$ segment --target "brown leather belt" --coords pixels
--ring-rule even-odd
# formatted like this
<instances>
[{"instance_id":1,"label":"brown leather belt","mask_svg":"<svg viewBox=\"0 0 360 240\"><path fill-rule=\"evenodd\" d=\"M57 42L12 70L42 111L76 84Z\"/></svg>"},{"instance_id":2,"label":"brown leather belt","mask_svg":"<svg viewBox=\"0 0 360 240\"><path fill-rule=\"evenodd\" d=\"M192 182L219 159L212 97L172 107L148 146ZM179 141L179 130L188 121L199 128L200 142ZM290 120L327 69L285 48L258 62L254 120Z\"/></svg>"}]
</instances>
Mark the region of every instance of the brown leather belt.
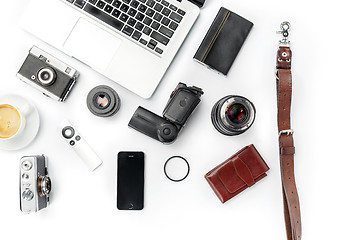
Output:
<instances>
[{"instance_id":1,"label":"brown leather belt","mask_svg":"<svg viewBox=\"0 0 360 240\"><path fill-rule=\"evenodd\" d=\"M280 158L283 196L285 220L288 240L301 240L301 222L299 198L296 187L294 172L294 157L295 149L293 139L293 131L290 125L290 116L291 104L292 86L291 63L292 52L291 52L287 38L290 25L288 23L282 23L281 28L282 26L282 32L284 39L280 42L280 46L277 55L277 63L276 67L277 85L278 119L279 140ZM288 24L285 27L283 24Z\"/></svg>"}]
</instances>

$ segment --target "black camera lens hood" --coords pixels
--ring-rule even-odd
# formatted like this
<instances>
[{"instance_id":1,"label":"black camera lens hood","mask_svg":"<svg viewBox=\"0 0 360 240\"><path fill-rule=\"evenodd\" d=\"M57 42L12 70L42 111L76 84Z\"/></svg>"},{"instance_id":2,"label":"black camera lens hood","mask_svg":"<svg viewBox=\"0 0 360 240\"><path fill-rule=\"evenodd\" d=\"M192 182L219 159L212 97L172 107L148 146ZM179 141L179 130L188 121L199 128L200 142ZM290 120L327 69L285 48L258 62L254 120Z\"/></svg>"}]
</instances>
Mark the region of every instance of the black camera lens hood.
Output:
<instances>
[{"instance_id":1,"label":"black camera lens hood","mask_svg":"<svg viewBox=\"0 0 360 240\"><path fill-rule=\"evenodd\" d=\"M87 105L89 110L95 115L99 117L108 117L112 116L118 112L120 108L120 104L121 105L119 96L116 92L115 90L108 86L104 85L100 85L92 89L89 93L87 97ZM109 102L105 107L101 108L97 106L96 105L96 98L101 95L105 95L108 98Z\"/></svg>"}]
</instances>

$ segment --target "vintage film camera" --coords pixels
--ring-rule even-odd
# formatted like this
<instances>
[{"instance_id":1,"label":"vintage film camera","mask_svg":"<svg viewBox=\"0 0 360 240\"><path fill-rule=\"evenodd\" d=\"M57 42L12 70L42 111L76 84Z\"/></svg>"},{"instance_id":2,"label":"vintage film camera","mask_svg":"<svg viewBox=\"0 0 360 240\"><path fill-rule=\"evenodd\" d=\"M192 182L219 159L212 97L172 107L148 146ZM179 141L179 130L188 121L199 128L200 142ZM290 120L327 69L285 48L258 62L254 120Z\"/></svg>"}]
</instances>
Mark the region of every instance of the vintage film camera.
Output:
<instances>
[{"instance_id":1,"label":"vintage film camera","mask_svg":"<svg viewBox=\"0 0 360 240\"><path fill-rule=\"evenodd\" d=\"M48 176L47 165L47 158L43 155L38 155L36 156L26 156L21 158L20 163L20 207L21 211L26 213L35 212L47 207L49 204L49 194L51 190L51 181Z\"/></svg>"},{"instance_id":2,"label":"vintage film camera","mask_svg":"<svg viewBox=\"0 0 360 240\"><path fill-rule=\"evenodd\" d=\"M200 98L203 93L202 89L194 86L192 87L187 87L184 83L179 83L175 90L173 91L167 104L163 112L163 118L139 106L130 121L129 126L163 143L171 143L176 140L179 133L194 110L200 102Z\"/></svg>"},{"instance_id":3,"label":"vintage film camera","mask_svg":"<svg viewBox=\"0 0 360 240\"><path fill-rule=\"evenodd\" d=\"M28 55L19 71L17 75L21 80L30 85L41 91L45 95L50 97L58 101L65 101L72 88L76 81L79 75L76 70L35 46L33 46L30 50Z\"/></svg>"}]
</instances>

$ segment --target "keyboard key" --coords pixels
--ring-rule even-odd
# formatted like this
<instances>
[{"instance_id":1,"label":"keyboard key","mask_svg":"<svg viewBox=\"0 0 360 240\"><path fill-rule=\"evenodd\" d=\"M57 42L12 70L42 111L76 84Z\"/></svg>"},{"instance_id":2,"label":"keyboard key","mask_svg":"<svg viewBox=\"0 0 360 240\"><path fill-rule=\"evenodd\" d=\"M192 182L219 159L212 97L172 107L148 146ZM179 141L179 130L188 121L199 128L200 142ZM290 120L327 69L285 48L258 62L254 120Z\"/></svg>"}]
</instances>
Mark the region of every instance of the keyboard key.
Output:
<instances>
[{"instance_id":1,"label":"keyboard key","mask_svg":"<svg viewBox=\"0 0 360 240\"><path fill-rule=\"evenodd\" d=\"M96 4L97 0L89 0L89 4L90 3L94 5ZM74 0L71 1L73 2Z\"/></svg>"},{"instance_id":2,"label":"keyboard key","mask_svg":"<svg viewBox=\"0 0 360 240\"><path fill-rule=\"evenodd\" d=\"M158 21L160 22L160 20L161 20L163 16L160 14L158 13L157 12L153 18Z\"/></svg>"},{"instance_id":3,"label":"keyboard key","mask_svg":"<svg viewBox=\"0 0 360 240\"><path fill-rule=\"evenodd\" d=\"M105 2L101 1L99 1L96 6L101 9L103 9L105 5Z\"/></svg>"},{"instance_id":4,"label":"keyboard key","mask_svg":"<svg viewBox=\"0 0 360 240\"><path fill-rule=\"evenodd\" d=\"M169 28L175 31L177 29L178 25L177 23L173 22L171 22L169 26Z\"/></svg>"},{"instance_id":5,"label":"keyboard key","mask_svg":"<svg viewBox=\"0 0 360 240\"><path fill-rule=\"evenodd\" d=\"M121 2L117 0L115 0L112 5L117 8L119 8L121 4Z\"/></svg>"},{"instance_id":6,"label":"keyboard key","mask_svg":"<svg viewBox=\"0 0 360 240\"><path fill-rule=\"evenodd\" d=\"M124 32L126 35L131 36L132 32L133 34L134 29L127 25L126 24L122 32Z\"/></svg>"},{"instance_id":7,"label":"keyboard key","mask_svg":"<svg viewBox=\"0 0 360 240\"><path fill-rule=\"evenodd\" d=\"M139 40L142 34L138 31L135 31L133 35L132 36L133 39L138 40Z\"/></svg>"},{"instance_id":8,"label":"keyboard key","mask_svg":"<svg viewBox=\"0 0 360 240\"><path fill-rule=\"evenodd\" d=\"M136 29L140 31L142 31L143 27L144 29L144 24L143 24L139 22L137 22L135 26Z\"/></svg>"},{"instance_id":9,"label":"keyboard key","mask_svg":"<svg viewBox=\"0 0 360 240\"><path fill-rule=\"evenodd\" d=\"M140 39L140 43L144 45L148 44L147 43L147 41L143 39Z\"/></svg>"},{"instance_id":10,"label":"keyboard key","mask_svg":"<svg viewBox=\"0 0 360 240\"><path fill-rule=\"evenodd\" d=\"M105 2L109 3L110 4L111 4L113 0L105 0Z\"/></svg>"},{"instance_id":11,"label":"keyboard key","mask_svg":"<svg viewBox=\"0 0 360 240\"><path fill-rule=\"evenodd\" d=\"M151 17L154 15L155 11L149 8L148 8L146 12L146 16L147 14L150 18Z\"/></svg>"},{"instance_id":12,"label":"keyboard key","mask_svg":"<svg viewBox=\"0 0 360 240\"><path fill-rule=\"evenodd\" d=\"M147 1L145 0L139 0L140 2L145 3Z\"/></svg>"},{"instance_id":13,"label":"keyboard key","mask_svg":"<svg viewBox=\"0 0 360 240\"><path fill-rule=\"evenodd\" d=\"M164 17L161 22L163 25L168 26L169 22L170 24L170 19L169 19L165 17Z\"/></svg>"},{"instance_id":14,"label":"keyboard key","mask_svg":"<svg viewBox=\"0 0 360 240\"><path fill-rule=\"evenodd\" d=\"M127 23L131 26L134 26L136 22L136 20L132 18L130 18Z\"/></svg>"},{"instance_id":15,"label":"keyboard key","mask_svg":"<svg viewBox=\"0 0 360 240\"><path fill-rule=\"evenodd\" d=\"M163 44L163 45L167 45L169 41L169 39L155 31L153 31L150 36L154 39Z\"/></svg>"},{"instance_id":16,"label":"keyboard key","mask_svg":"<svg viewBox=\"0 0 360 240\"><path fill-rule=\"evenodd\" d=\"M150 42L149 42L147 46L151 49L153 50L155 47L155 45Z\"/></svg>"},{"instance_id":17,"label":"keyboard key","mask_svg":"<svg viewBox=\"0 0 360 240\"><path fill-rule=\"evenodd\" d=\"M151 28L147 27L146 27L143 29L143 33L147 35L149 35L151 32L152 31Z\"/></svg>"},{"instance_id":18,"label":"keyboard key","mask_svg":"<svg viewBox=\"0 0 360 240\"><path fill-rule=\"evenodd\" d=\"M152 39L148 42L151 44L155 46L157 45L157 42L154 40Z\"/></svg>"},{"instance_id":19,"label":"keyboard key","mask_svg":"<svg viewBox=\"0 0 360 240\"><path fill-rule=\"evenodd\" d=\"M177 11L180 15L184 16L186 12L181 9L177 9L179 10Z\"/></svg>"},{"instance_id":20,"label":"keyboard key","mask_svg":"<svg viewBox=\"0 0 360 240\"><path fill-rule=\"evenodd\" d=\"M157 53L162 54L163 52L163 50L157 47L155 50Z\"/></svg>"},{"instance_id":21,"label":"keyboard key","mask_svg":"<svg viewBox=\"0 0 360 240\"><path fill-rule=\"evenodd\" d=\"M86 1L84 0L76 0L74 4L76 6L82 9L86 3Z\"/></svg>"},{"instance_id":22,"label":"keyboard key","mask_svg":"<svg viewBox=\"0 0 360 240\"><path fill-rule=\"evenodd\" d=\"M151 25L152 28L156 30L158 30L160 26L160 24L158 22L154 21L153 22Z\"/></svg>"},{"instance_id":23,"label":"keyboard key","mask_svg":"<svg viewBox=\"0 0 360 240\"><path fill-rule=\"evenodd\" d=\"M69 3L73 3L75 1L73 0L67 0Z\"/></svg>"},{"instance_id":24,"label":"keyboard key","mask_svg":"<svg viewBox=\"0 0 360 240\"><path fill-rule=\"evenodd\" d=\"M133 0L130 5L131 6L135 8L137 8L139 6L139 2L135 0Z\"/></svg>"},{"instance_id":25,"label":"keyboard key","mask_svg":"<svg viewBox=\"0 0 360 240\"><path fill-rule=\"evenodd\" d=\"M169 16L169 15L171 11L170 9L166 8L164 8L162 12L162 14L166 15L164 16Z\"/></svg>"},{"instance_id":26,"label":"keyboard key","mask_svg":"<svg viewBox=\"0 0 360 240\"><path fill-rule=\"evenodd\" d=\"M154 8L156 11L160 12L163 8L163 6L157 3Z\"/></svg>"},{"instance_id":27,"label":"keyboard key","mask_svg":"<svg viewBox=\"0 0 360 240\"><path fill-rule=\"evenodd\" d=\"M172 37L174 32L167 28L163 26L161 26L161 29L160 27L159 32L170 38Z\"/></svg>"},{"instance_id":28,"label":"keyboard key","mask_svg":"<svg viewBox=\"0 0 360 240\"><path fill-rule=\"evenodd\" d=\"M147 6L152 7L155 5L155 1L153 0L148 0L146 4Z\"/></svg>"},{"instance_id":29,"label":"keyboard key","mask_svg":"<svg viewBox=\"0 0 360 240\"><path fill-rule=\"evenodd\" d=\"M165 1L167 0L162 0L161 2L163 5L168 7L169 6L169 2Z\"/></svg>"},{"instance_id":30,"label":"keyboard key","mask_svg":"<svg viewBox=\"0 0 360 240\"><path fill-rule=\"evenodd\" d=\"M122 4L120 8L121 11L126 12L128 11L129 7L128 5L124 4Z\"/></svg>"},{"instance_id":31,"label":"keyboard key","mask_svg":"<svg viewBox=\"0 0 360 240\"><path fill-rule=\"evenodd\" d=\"M151 24L152 20L151 18L147 17L146 17L143 22L144 24L149 25Z\"/></svg>"},{"instance_id":32,"label":"keyboard key","mask_svg":"<svg viewBox=\"0 0 360 240\"><path fill-rule=\"evenodd\" d=\"M84 11L85 11L95 17L102 21L103 21L121 32L122 27L123 29L124 24L116 19L115 19L109 15L108 15L95 7L89 4L86 4Z\"/></svg>"},{"instance_id":33,"label":"keyboard key","mask_svg":"<svg viewBox=\"0 0 360 240\"><path fill-rule=\"evenodd\" d=\"M139 12L136 16L135 18L140 21L142 21L144 19L145 15Z\"/></svg>"},{"instance_id":34,"label":"keyboard key","mask_svg":"<svg viewBox=\"0 0 360 240\"><path fill-rule=\"evenodd\" d=\"M131 0L123 0L123 2L129 4Z\"/></svg>"},{"instance_id":35,"label":"keyboard key","mask_svg":"<svg viewBox=\"0 0 360 240\"><path fill-rule=\"evenodd\" d=\"M115 9L114 9L112 13L112 17L113 15L116 19L117 18L119 17L121 12L119 10Z\"/></svg>"},{"instance_id":36,"label":"keyboard key","mask_svg":"<svg viewBox=\"0 0 360 240\"><path fill-rule=\"evenodd\" d=\"M171 13L169 18L173 20L178 23L180 23L182 19L182 17L178 14L174 12Z\"/></svg>"},{"instance_id":37,"label":"keyboard key","mask_svg":"<svg viewBox=\"0 0 360 240\"><path fill-rule=\"evenodd\" d=\"M178 10L177 9L177 7L171 4L169 8L174 11Z\"/></svg>"},{"instance_id":38,"label":"keyboard key","mask_svg":"<svg viewBox=\"0 0 360 240\"><path fill-rule=\"evenodd\" d=\"M104 11L110 14L112 12L113 8L113 7L109 5L106 5L105 9L104 7Z\"/></svg>"},{"instance_id":39,"label":"keyboard key","mask_svg":"<svg viewBox=\"0 0 360 240\"><path fill-rule=\"evenodd\" d=\"M146 11L147 7L145 5L141 4L138 9L140 12L144 13Z\"/></svg>"},{"instance_id":40,"label":"keyboard key","mask_svg":"<svg viewBox=\"0 0 360 240\"><path fill-rule=\"evenodd\" d=\"M130 16L134 17L136 15L137 11L135 9L131 8L130 9L128 13Z\"/></svg>"},{"instance_id":41,"label":"keyboard key","mask_svg":"<svg viewBox=\"0 0 360 240\"><path fill-rule=\"evenodd\" d=\"M124 22L126 22L128 20L129 16L123 13L122 13L119 19Z\"/></svg>"}]
</instances>

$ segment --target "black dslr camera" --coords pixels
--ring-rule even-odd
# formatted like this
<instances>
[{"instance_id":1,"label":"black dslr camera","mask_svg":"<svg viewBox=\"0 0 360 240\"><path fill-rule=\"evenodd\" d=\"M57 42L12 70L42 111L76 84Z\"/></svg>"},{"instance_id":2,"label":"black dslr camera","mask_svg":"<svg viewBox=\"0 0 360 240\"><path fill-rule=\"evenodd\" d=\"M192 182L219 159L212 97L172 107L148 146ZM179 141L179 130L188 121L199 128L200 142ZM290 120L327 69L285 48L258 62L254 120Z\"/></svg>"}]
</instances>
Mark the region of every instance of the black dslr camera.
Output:
<instances>
[{"instance_id":1,"label":"black dslr camera","mask_svg":"<svg viewBox=\"0 0 360 240\"><path fill-rule=\"evenodd\" d=\"M200 98L203 93L202 89L194 86L192 87L187 87L186 84L179 83L175 90L173 91L167 104L163 112L163 118L139 106L130 121L128 125L133 128L163 143L171 143L176 140L177 136L189 117L200 102Z\"/></svg>"}]
</instances>

